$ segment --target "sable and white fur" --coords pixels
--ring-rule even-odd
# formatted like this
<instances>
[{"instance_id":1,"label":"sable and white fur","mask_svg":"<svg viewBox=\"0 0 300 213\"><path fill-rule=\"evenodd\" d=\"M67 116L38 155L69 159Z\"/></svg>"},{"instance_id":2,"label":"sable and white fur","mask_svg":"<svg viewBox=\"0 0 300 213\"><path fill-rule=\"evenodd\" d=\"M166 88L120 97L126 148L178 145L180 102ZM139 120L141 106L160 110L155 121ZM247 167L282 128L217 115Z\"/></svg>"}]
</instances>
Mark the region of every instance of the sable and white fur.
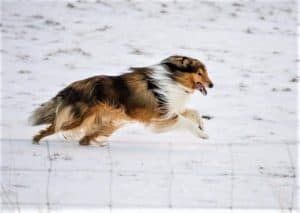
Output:
<instances>
[{"instance_id":1,"label":"sable and white fur","mask_svg":"<svg viewBox=\"0 0 300 213\"><path fill-rule=\"evenodd\" d=\"M185 129L189 131L196 136L204 139L208 137L206 133L204 133L203 122L196 110L186 109L185 106L191 94L197 89L205 95L207 94L206 87L212 87L213 85L207 74L206 68L199 60L183 56L172 56L165 59L160 63L154 66L144 67L130 68L128 73L125 73L119 76L107 76L101 75L74 82L65 88L49 101L43 104L37 109L33 113L30 119L33 125L50 124L47 128L39 132L33 139L34 143L38 143L40 139L61 131L65 135L70 135L77 134L81 135L79 142L82 146L92 144L97 140L101 146L102 139L108 137L116 130L125 124L129 122L135 121L143 123L156 132L161 132L176 128Z\"/></svg>"}]
</instances>

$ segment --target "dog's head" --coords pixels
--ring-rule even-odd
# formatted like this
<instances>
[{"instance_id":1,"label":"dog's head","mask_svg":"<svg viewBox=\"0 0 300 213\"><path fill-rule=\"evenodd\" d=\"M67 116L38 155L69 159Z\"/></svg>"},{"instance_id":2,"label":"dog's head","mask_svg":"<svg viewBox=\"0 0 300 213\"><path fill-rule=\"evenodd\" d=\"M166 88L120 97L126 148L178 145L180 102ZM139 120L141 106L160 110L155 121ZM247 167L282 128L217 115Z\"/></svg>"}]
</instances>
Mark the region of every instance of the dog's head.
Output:
<instances>
[{"instance_id":1,"label":"dog's head","mask_svg":"<svg viewBox=\"0 0 300 213\"><path fill-rule=\"evenodd\" d=\"M205 65L198 60L196 59L184 56L170 56L162 61L161 64L165 65L170 72L170 77L185 87L192 91L196 90L195 89L200 91L203 95L207 95L206 87L212 88L213 84L208 75Z\"/></svg>"}]
</instances>

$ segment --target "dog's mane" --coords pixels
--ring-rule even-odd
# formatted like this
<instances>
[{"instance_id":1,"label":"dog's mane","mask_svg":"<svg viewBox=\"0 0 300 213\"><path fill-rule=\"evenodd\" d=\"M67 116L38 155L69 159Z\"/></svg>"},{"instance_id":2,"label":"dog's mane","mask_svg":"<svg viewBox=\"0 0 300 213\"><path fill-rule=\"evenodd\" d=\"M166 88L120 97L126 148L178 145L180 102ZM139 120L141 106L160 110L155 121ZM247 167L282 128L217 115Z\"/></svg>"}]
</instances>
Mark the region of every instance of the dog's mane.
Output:
<instances>
[{"instance_id":1,"label":"dog's mane","mask_svg":"<svg viewBox=\"0 0 300 213\"><path fill-rule=\"evenodd\" d=\"M158 64L149 67L139 68L133 68L133 70L138 71L144 71L145 79L147 83L148 89L152 91L153 94L157 100L160 109L167 117L172 115L173 111L177 111L173 107L179 107L181 101L185 104L185 98L189 96L186 91L184 87L176 81L175 75L180 75L180 73L173 73L163 64ZM180 98L184 98L183 100Z\"/></svg>"}]
</instances>

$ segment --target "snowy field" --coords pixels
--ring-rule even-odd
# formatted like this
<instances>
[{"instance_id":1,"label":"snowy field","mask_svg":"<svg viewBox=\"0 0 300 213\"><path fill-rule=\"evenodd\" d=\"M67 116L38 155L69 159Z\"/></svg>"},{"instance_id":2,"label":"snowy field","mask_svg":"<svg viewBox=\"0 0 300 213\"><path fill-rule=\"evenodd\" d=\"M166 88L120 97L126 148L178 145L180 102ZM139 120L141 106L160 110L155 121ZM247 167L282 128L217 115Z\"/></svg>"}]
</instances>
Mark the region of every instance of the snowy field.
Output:
<instances>
[{"instance_id":1,"label":"snowy field","mask_svg":"<svg viewBox=\"0 0 300 213\"><path fill-rule=\"evenodd\" d=\"M2 17L0 26L2 34L2 92L1 107L2 111L1 128L1 204L3 209L19 211L32 210L100 209L131 208L198 208L239 209L273 209L286 211L296 208L297 198L296 168L297 164L297 46L296 40L297 6L295 1L249 1L245 2L221 1L101 1L23 1L2 1ZM202 140L183 132L171 132L163 134L153 134L137 124L121 129L111 137L107 147L80 147L76 141L66 142L58 135L47 138L38 145L31 144L31 137L42 127L32 127L27 124L27 119L33 109L49 99L70 82L98 74L120 74L131 66L145 66L157 63L162 59L172 54L178 54L196 57L205 63L215 87L208 91L208 97L198 93L193 96L189 104L202 114L212 117L204 122L210 140Z\"/></svg>"}]
</instances>

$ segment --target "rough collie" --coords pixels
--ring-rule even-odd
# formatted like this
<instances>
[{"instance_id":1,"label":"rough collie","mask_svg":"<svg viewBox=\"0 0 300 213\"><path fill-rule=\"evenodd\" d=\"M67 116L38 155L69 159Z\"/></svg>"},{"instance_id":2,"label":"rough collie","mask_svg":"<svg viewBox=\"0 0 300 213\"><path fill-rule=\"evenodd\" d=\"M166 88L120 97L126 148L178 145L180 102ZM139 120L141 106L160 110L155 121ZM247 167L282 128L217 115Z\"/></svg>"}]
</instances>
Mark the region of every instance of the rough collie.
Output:
<instances>
[{"instance_id":1,"label":"rough collie","mask_svg":"<svg viewBox=\"0 0 300 213\"><path fill-rule=\"evenodd\" d=\"M163 60L158 64L146 67L134 67L129 69L129 72L118 76L109 76L101 75L74 82L65 88L49 101L43 104L34 111L30 119L32 125L48 124L47 128L41 131L33 137L33 142L38 143L42 138L58 132L78 132L82 135L79 141L80 145L96 144L101 145L104 138L108 137L115 131L125 124L132 121L140 122L151 128L154 132L163 132L171 129L178 128L186 129L196 136L204 139L208 137L203 128L203 122L196 110L185 108L186 103L191 94L196 90L200 91L203 95L207 94L206 87L213 88L213 83L209 78L205 65L196 59L184 56L172 56Z\"/></svg>"}]
</instances>

